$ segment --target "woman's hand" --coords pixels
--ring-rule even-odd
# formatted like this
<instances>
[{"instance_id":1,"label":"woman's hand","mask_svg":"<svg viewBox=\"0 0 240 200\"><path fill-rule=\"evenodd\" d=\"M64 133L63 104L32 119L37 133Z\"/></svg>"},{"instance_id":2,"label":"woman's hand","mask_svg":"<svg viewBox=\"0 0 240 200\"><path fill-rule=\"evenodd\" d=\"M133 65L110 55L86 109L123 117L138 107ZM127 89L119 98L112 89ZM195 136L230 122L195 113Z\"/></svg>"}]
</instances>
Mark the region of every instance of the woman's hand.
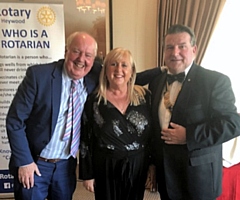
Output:
<instances>
[{"instance_id":1,"label":"woman's hand","mask_svg":"<svg viewBox=\"0 0 240 200\"><path fill-rule=\"evenodd\" d=\"M91 192L94 192L94 181L95 183L94 179L90 179L92 180L85 180L83 181L83 185L85 188L87 190Z\"/></svg>"}]
</instances>

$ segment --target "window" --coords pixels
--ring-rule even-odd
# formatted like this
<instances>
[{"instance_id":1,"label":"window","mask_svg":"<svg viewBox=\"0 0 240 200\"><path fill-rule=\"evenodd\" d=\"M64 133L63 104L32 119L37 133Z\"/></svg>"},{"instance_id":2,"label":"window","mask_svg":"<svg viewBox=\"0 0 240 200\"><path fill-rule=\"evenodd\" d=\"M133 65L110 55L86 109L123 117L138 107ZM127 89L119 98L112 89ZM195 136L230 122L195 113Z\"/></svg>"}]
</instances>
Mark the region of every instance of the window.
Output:
<instances>
[{"instance_id":1,"label":"window","mask_svg":"<svg viewBox=\"0 0 240 200\"><path fill-rule=\"evenodd\" d=\"M211 39L205 55L202 61L201 65L206 68L218 71L227 75L231 80L233 90L235 94L236 100L236 104L239 114L240 112L240 91L239 87L240 83L240 75L237 73L240 69L240 44L239 27L238 22L240 18L240 0L226 0L226 2L219 20Z\"/></svg>"}]
</instances>

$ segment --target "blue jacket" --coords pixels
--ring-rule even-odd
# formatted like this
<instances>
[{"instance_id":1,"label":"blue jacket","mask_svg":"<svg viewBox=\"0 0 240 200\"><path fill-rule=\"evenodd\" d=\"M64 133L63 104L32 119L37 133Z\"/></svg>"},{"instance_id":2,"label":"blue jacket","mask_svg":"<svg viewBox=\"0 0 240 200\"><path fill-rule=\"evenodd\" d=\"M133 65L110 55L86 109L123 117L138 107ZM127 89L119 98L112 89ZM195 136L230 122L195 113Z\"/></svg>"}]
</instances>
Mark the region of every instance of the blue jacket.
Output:
<instances>
[{"instance_id":1,"label":"blue jacket","mask_svg":"<svg viewBox=\"0 0 240 200\"><path fill-rule=\"evenodd\" d=\"M36 161L37 157L49 142L56 126L60 106L62 79L62 73L64 60L59 60L59 61L46 64L32 66L27 69L25 77L20 85L9 109L6 120L7 133L11 148L11 157L9 165L10 169L16 169L16 167L22 166ZM99 76L101 69L101 65L95 62L90 72L84 77L84 81L87 88L87 92L90 93L95 89L98 84Z\"/></svg>"}]
</instances>

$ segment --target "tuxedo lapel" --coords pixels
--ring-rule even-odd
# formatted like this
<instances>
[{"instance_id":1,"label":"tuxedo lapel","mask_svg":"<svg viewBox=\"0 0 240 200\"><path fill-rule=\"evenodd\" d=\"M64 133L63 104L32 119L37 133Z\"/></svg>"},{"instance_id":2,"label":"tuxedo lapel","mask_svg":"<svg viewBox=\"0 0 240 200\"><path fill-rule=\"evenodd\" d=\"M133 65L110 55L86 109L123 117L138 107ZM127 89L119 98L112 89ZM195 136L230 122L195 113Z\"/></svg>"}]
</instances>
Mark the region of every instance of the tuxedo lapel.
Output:
<instances>
[{"instance_id":1,"label":"tuxedo lapel","mask_svg":"<svg viewBox=\"0 0 240 200\"><path fill-rule=\"evenodd\" d=\"M184 117L186 116L179 116L180 112L181 114L185 113L184 111L188 108L189 102L189 98L191 94L194 89L194 80L196 80L197 68L197 67L194 63L193 65L188 73L180 91L175 103L172 114L171 121L177 122L175 121L177 120L186 118Z\"/></svg>"}]
</instances>

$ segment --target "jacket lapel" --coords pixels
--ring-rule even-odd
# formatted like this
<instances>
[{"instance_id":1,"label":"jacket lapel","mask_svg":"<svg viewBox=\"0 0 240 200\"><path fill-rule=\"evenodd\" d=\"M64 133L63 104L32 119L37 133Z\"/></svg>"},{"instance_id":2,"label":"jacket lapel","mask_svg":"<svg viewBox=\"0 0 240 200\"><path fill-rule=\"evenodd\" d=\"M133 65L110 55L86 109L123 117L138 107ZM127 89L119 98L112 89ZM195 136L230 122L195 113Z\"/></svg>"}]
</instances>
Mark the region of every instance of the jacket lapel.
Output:
<instances>
[{"instance_id":1,"label":"jacket lapel","mask_svg":"<svg viewBox=\"0 0 240 200\"><path fill-rule=\"evenodd\" d=\"M197 65L195 64L193 64L187 75L182 87L181 91L180 91L175 103L172 114L171 121L176 122L180 120L178 119L184 119L185 117L186 116L179 116L180 113L182 114L186 112L183 112L188 108L189 102L189 98L191 94L192 89L193 91L195 77L197 73ZM180 110L181 112L179 112Z\"/></svg>"},{"instance_id":2,"label":"jacket lapel","mask_svg":"<svg viewBox=\"0 0 240 200\"><path fill-rule=\"evenodd\" d=\"M51 87L52 95L51 100L52 98L51 106L52 104L52 119L51 134L52 134L56 125L57 120L60 107L61 96L62 80L62 74L63 62L57 62L55 66L54 70L52 74L52 82Z\"/></svg>"}]
</instances>

